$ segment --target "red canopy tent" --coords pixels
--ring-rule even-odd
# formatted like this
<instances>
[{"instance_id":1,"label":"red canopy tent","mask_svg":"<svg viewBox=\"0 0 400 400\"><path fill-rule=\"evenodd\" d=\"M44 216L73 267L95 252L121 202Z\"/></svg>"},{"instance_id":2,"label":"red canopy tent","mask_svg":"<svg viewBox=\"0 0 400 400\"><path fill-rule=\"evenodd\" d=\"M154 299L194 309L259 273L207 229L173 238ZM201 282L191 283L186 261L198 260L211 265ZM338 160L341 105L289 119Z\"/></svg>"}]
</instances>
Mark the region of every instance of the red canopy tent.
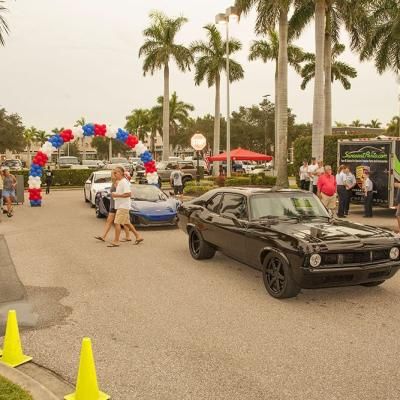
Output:
<instances>
[{"instance_id":1,"label":"red canopy tent","mask_svg":"<svg viewBox=\"0 0 400 400\"><path fill-rule=\"evenodd\" d=\"M259 153L253 152L249 150L244 149L240 148L235 149L230 152L230 160L247 161L270 161L274 158L272 156L266 155ZM209 162L218 161L227 161L227 153L222 153L217 155L209 157Z\"/></svg>"}]
</instances>

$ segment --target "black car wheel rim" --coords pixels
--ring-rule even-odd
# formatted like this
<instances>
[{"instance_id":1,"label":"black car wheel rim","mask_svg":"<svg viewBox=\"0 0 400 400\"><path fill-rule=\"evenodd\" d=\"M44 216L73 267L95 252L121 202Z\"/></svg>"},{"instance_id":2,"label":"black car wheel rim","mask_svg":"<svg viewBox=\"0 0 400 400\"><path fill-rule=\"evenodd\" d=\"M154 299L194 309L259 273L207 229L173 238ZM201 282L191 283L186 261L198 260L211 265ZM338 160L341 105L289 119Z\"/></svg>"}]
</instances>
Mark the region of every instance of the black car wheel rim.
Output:
<instances>
[{"instance_id":1,"label":"black car wheel rim","mask_svg":"<svg viewBox=\"0 0 400 400\"><path fill-rule=\"evenodd\" d=\"M286 279L284 269L283 262L278 258L273 257L268 263L265 271L267 284L270 289L273 293L277 294L281 293L284 288Z\"/></svg>"},{"instance_id":2,"label":"black car wheel rim","mask_svg":"<svg viewBox=\"0 0 400 400\"><path fill-rule=\"evenodd\" d=\"M200 250L200 246L201 242L199 237L196 232L192 232L191 237L190 245L191 247L192 253L197 256L199 254Z\"/></svg>"}]
</instances>

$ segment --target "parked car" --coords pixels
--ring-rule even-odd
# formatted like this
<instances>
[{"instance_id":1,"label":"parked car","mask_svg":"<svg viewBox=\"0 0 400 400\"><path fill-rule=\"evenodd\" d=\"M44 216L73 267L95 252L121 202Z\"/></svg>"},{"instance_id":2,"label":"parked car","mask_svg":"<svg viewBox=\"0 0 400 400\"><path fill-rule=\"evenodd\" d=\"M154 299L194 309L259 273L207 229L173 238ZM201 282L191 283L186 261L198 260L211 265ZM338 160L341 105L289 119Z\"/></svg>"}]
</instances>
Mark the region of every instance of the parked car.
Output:
<instances>
[{"instance_id":1,"label":"parked car","mask_svg":"<svg viewBox=\"0 0 400 400\"><path fill-rule=\"evenodd\" d=\"M179 165L182 171L183 175L182 181L184 186L188 181L195 179L197 171L197 167L194 161L177 161L169 162L162 161L157 164L157 171L161 181L169 181L171 173L175 168Z\"/></svg>"},{"instance_id":2,"label":"parked car","mask_svg":"<svg viewBox=\"0 0 400 400\"><path fill-rule=\"evenodd\" d=\"M317 197L311 193L298 190L279 190L248 188L220 188L208 192L196 199L185 203L179 208L179 227L189 235L189 250L193 258L198 260L212 258L217 250L235 259L262 271L264 284L269 294L276 298L287 298L296 296L302 288L317 288L354 285L377 286L393 276L400 269L399 251L400 239L387 230L346 221L333 219Z\"/></svg>"},{"instance_id":3,"label":"parked car","mask_svg":"<svg viewBox=\"0 0 400 400\"><path fill-rule=\"evenodd\" d=\"M265 165L258 165L253 168L249 173L251 175L266 174L271 171L272 167L269 165L263 164Z\"/></svg>"},{"instance_id":4,"label":"parked car","mask_svg":"<svg viewBox=\"0 0 400 400\"><path fill-rule=\"evenodd\" d=\"M136 226L176 226L177 222L177 208L181 203L177 200L169 196L154 185L140 184L131 184L132 194L130 216L131 222ZM95 203L96 209L96 216L99 218L108 216L110 202L110 186L97 194Z\"/></svg>"},{"instance_id":5,"label":"parked car","mask_svg":"<svg viewBox=\"0 0 400 400\"><path fill-rule=\"evenodd\" d=\"M104 167L104 162L99 160L82 160L81 165L83 166L87 166L89 170L90 169L96 169Z\"/></svg>"},{"instance_id":6,"label":"parked car","mask_svg":"<svg viewBox=\"0 0 400 400\"><path fill-rule=\"evenodd\" d=\"M111 187L111 170L103 170L97 171L92 173L89 177L84 186L84 196L85 202L89 202L93 208L95 205L96 194L100 191L104 190L107 187Z\"/></svg>"},{"instance_id":7,"label":"parked car","mask_svg":"<svg viewBox=\"0 0 400 400\"><path fill-rule=\"evenodd\" d=\"M23 165L21 160L17 159L5 159L1 164L1 166L6 167L7 167L12 171L20 171L23 169Z\"/></svg>"},{"instance_id":8,"label":"parked car","mask_svg":"<svg viewBox=\"0 0 400 400\"><path fill-rule=\"evenodd\" d=\"M73 156L61 156L60 158L59 156L58 163L60 168L71 168L75 166L79 166L80 164L78 158Z\"/></svg>"}]
</instances>

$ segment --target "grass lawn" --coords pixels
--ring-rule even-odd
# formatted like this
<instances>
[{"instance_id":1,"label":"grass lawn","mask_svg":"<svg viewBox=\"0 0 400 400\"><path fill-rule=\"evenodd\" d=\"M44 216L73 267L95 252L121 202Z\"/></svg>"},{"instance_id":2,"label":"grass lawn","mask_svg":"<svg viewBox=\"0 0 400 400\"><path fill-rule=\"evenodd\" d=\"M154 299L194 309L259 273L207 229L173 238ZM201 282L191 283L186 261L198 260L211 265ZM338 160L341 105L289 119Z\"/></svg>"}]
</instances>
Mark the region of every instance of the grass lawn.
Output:
<instances>
[{"instance_id":1,"label":"grass lawn","mask_svg":"<svg viewBox=\"0 0 400 400\"><path fill-rule=\"evenodd\" d=\"M20 388L9 381L0 376L0 400L33 400L33 399L30 394Z\"/></svg>"}]
</instances>

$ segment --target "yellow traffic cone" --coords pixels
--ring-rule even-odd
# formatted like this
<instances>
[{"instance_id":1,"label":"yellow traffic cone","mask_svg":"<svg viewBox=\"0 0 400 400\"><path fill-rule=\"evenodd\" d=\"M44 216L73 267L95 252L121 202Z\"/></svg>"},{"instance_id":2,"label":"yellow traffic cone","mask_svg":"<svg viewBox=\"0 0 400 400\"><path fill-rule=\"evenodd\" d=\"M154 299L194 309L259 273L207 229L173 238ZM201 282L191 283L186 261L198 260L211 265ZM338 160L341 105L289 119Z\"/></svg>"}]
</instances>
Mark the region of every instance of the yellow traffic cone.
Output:
<instances>
[{"instance_id":1,"label":"yellow traffic cone","mask_svg":"<svg viewBox=\"0 0 400 400\"><path fill-rule=\"evenodd\" d=\"M96 372L92 349L90 338L83 338L82 344L79 368L75 393L68 395L63 398L66 400L107 400L111 398L108 395L99 391L97 380Z\"/></svg>"},{"instance_id":2,"label":"yellow traffic cone","mask_svg":"<svg viewBox=\"0 0 400 400\"><path fill-rule=\"evenodd\" d=\"M5 364L11 367L16 367L27 362L32 360L32 357L29 357L23 354L20 338L16 312L15 310L9 310L4 341L2 359L1 357L0 362Z\"/></svg>"}]
</instances>

